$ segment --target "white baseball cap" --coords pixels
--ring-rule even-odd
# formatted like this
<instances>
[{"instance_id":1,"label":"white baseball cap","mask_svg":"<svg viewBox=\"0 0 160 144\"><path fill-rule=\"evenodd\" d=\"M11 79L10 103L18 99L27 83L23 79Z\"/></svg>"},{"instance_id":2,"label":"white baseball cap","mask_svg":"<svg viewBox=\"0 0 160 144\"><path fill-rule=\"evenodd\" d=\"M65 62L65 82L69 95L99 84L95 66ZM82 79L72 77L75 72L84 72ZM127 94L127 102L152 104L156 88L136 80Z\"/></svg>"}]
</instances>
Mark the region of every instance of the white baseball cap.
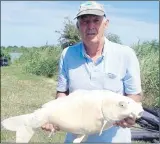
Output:
<instances>
[{"instance_id":1,"label":"white baseball cap","mask_svg":"<svg viewBox=\"0 0 160 144\"><path fill-rule=\"evenodd\" d=\"M105 16L105 11L103 5L100 4L94 1L88 1L80 5L79 11L78 12L75 18L77 18L83 15L92 14L92 15Z\"/></svg>"}]
</instances>

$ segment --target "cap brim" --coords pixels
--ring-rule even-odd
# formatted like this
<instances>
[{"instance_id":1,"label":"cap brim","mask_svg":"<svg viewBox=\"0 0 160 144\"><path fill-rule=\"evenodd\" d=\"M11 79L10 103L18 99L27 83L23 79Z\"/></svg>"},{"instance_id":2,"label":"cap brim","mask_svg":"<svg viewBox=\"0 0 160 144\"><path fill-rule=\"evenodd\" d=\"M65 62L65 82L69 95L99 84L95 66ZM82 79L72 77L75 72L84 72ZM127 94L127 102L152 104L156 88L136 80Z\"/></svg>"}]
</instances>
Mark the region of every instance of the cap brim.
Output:
<instances>
[{"instance_id":1,"label":"cap brim","mask_svg":"<svg viewBox=\"0 0 160 144\"><path fill-rule=\"evenodd\" d=\"M75 19L83 15L91 14L92 15L104 16L105 15L104 11L92 9L87 9L89 10L86 10L79 12L75 18L73 19Z\"/></svg>"}]
</instances>

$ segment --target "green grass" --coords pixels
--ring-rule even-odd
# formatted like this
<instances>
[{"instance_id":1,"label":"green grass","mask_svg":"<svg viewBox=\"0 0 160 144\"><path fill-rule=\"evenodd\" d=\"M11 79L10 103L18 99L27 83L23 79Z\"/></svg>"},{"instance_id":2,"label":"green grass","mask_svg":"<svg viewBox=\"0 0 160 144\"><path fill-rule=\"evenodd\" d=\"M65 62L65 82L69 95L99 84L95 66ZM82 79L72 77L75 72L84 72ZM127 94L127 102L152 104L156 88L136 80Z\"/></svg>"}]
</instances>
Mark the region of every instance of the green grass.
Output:
<instances>
[{"instance_id":1,"label":"green grass","mask_svg":"<svg viewBox=\"0 0 160 144\"><path fill-rule=\"evenodd\" d=\"M23 73L18 68L14 66L11 66L7 67L2 67L1 70L1 120L11 116L19 115L32 112L32 111L37 109L37 108L41 107L41 105L49 101L54 99L55 93L55 89L56 83L53 79L49 79L41 76L37 76ZM49 132L43 131L40 127L31 140L31 142L46 142L44 143L62 142L64 141L65 133L63 132L58 132L54 137L48 138L48 136ZM2 128L1 131L1 141L4 142L15 142L15 132L7 131Z\"/></svg>"}]
</instances>

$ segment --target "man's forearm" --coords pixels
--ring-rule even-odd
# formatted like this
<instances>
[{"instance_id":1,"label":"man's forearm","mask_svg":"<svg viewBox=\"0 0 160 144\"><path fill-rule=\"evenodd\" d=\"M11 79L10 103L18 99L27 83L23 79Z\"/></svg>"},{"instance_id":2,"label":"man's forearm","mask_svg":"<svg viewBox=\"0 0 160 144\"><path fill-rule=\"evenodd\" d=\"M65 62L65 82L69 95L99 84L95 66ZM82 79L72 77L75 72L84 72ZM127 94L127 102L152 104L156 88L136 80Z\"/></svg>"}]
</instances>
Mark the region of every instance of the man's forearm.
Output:
<instances>
[{"instance_id":1,"label":"man's forearm","mask_svg":"<svg viewBox=\"0 0 160 144\"><path fill-rule=\"evenodd\" d=\"M139 94L134 95L130 94L126 94L127 96L131 98L137 102L141 102L142 100L142 94L141 93Z\"/></svg>"},{"instance_id":2,"label":"man's forearm","mask_svg":"<svg viewBox=\"0 0 160 144\"><path fill-rule=\"evenodd\" d=\"M64 92L61 92L57 91L55 99L63 97L68 95L69 94L69 90L68 90Z\"/></svg>"}]
</instances>

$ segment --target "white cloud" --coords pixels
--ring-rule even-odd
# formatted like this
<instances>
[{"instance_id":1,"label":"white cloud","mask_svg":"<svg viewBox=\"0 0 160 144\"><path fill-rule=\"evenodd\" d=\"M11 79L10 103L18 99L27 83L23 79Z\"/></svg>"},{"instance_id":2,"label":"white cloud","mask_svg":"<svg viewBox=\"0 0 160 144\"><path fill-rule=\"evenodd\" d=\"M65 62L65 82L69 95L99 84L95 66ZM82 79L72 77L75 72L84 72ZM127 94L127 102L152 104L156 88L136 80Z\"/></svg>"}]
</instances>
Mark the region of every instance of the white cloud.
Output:
<instances>
[{"instance_id":1,"label":"white cloud","mask_svg":"<svg viewBox=\"0 0 160 144\"><path fill-rule=\"evenodd\" d=\"M66 13L66 9L60 9L58 4L54 2L52 3L53 7L48 9L46 7L40 8L39 9L37 5L30 7L32 6L28 5L24 2L17 3L13 2L10 3L6 3L2 4L2 18L1 16L2 40L1 38L2 45L7 45L7 43L10 45L23 45L23 44L28 46L35 45L44 45L47 40L49 44L54 44L58 43L57 39L58 41L59 35L54 31L56 30L60 30L64 27L63 26L64 17L69 16L72 20L74 16L73 10L69 10L68 9Z\"/></svg>"},{"instance_id":2,"label":"white cloud","mask_svg":"<svg viewBox=\"0 0 160 144\"><path fill-rule=\"evenodd\" d=\"M110 22L108 30L109 31L116 34L120 36L121 39L124 43L129 45L133 43L133 42L137 42L139 38L142 41L146 40L159 39L159 26L158 24L143 22L145 21L138 21L130 18L126 18L120 17L122 18L112 16L112 19L111 17Z\"/></svg>"},{"instance_id":3,"label":"white cloud","mask_svg":"<svg viewBox=\"0 0 160 144\"><path fill-rule=\"evenodd\" d=\"M140 8L118 8L111 5L104 5L106 12L110 14L120 14L127 15L125 14L130 15L128 14L132 15L135 14L133 15L145 14L149 14L152 10L152 12L155 11L155 12L158 10L154 9ZM137 4L138 6L138 3Z\"/></svg>"}]
</instances>

